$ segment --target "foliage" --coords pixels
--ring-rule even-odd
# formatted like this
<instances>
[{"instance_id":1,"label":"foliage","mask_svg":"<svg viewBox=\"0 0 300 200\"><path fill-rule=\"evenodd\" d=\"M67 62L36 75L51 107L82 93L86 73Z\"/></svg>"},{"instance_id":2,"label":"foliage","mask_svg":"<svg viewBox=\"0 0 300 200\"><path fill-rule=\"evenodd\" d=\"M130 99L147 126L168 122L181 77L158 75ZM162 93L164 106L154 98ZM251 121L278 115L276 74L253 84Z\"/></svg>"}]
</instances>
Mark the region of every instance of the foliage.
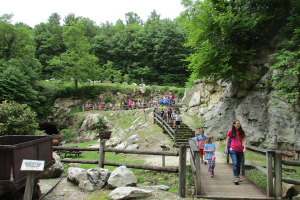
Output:
<instances>
[{"instance_id":1,"label":"foliage","mask_svg":"<svg viewBox=\"0 0 300 200\"><path fill-rule=\"evenodd\" d=\"M110 94L107 94L105 99L105 103L108 103L112 101L112 98Z\"/></svg>"},{"instance_id":2,"label":"foliage","mask_svg":"<svg viewBox=\"0 0 300 200\"><path fill-rule=\"evenodd\" d=\"M104 119L103 117L99 116L98 118L98 122L95 123L95 125L94 123L92 127L96 129L98 131L105 131L105 127L107 123Z\"/></svg>"},{"instance_id":3,"label":"foliage","mask_svg":"<svg viewBox=\"0 0 300 200\"><path fill-rule=\"evenodd\" d=\"M30 110L32 109L25 104L20 104L16 102L12 101L12 102L3 101L0 105L0 135L34 135L34 134L39 126L36 119L36 113Z\"/></svg>"},{"instance_id":4,"label":"foliage","mask_svg":"<svg viewBox=\"0 0 300 200\"><path fill-rule=\"evenodd\" d=\"M300 27L297 29L295 29L294 34L291 40L282 42L283 48L275 53L270 57L275 60L275 64L271 68L274 72L271 80L274 85L274 89L278 91L275 95L275 97L283 97L289 101L289 102L294 103L299 102L300 98L300 63L299 59L300 53Z\"/></svg>"},{"instance_id":5,"label":"foliage","mask_svg":"<svg viewBox=\"0 0 300 200\"><path fill-rule=\"evenodd\" d=\"M83 26L81 23L75 24L72 22L70 26L65 26L64 31L62 35L63 37L63 41L67 48L67 52L62 53L59 57L55 56L53 59L48 62L50 66L46 69L54 69L56 77L68 80L73 77L77 93L78 91L78 81L86 81L88 77L93 75L95 66L97 59L94 55L89 55L90 46L87 39L84 35Z\"/></svg>"},{"instance_id":6,"label":"foliage","mask_svg":"<svg viewBox=\"0 0 300 200\"><path fill-rule=\"evenodd\" d=\"M60 132L60 134L63 134L63 141L66 141L76 139L77 136L75 132L74 132L70 129L62 129Z\"/></svg>"},{"instance_id":7,"label":"foliage","mask_svg":"<svg viewBox=\"0 0 300 200\"><path fill-rule=\"evenodd\" d=\"M83 115L79 114L78 113L77 120L77 129L81 128L81 127L83 123L83 119L84 119Z\"/></svg>"}]
</instances>

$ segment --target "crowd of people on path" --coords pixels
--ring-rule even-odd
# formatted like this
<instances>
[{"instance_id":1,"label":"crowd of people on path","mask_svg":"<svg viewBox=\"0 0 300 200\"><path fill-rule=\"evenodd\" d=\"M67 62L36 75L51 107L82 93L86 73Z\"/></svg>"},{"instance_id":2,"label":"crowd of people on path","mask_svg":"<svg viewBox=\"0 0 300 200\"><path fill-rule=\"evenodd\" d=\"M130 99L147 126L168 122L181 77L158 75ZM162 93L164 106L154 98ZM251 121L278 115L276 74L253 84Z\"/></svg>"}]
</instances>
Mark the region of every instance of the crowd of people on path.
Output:
<instances>
[{"instance_id":1,"label":"crowd of people on path","mask_svg":"<svg viewBox=\"0 0 300 200\"><path fill-rule=\"evenodd\" d=\"M246 147L245 132L242 128L239 120L235 120L232 125L231 129L228 132L226 142L226 147L224 153L228 154L229 153L231 157L232 161L232 166L234 178L233 183L237 185L242 181L240 174L241 168L241 164L243 157L246 152ZM205 136L204 131L198 127L195 131L195 137L192 139L199 149L200 151L200 162L205 165L208 164L208 172L210 177L213 178L214 176L214 171L216 163L215 164L216 157L215 153L216 149L213 136Z\"/></svg>"},{"instance_id":2,"label":"crowd of people on path","mask_svg":"<svg viewBox=\"0 0 300 200\"><path fill-rule=\"evenodd\" d=\"M150 107L153 107L155 104L152 100L148 102L140 101L133 101L129 100L127 101L123 101L113 104L114 103L100 104L92 104L88 102L83 105L82 106L82 111L89 111L93 110L104 111L108 111L123 110L142 109Z\"/></svg>"}]
</instances>

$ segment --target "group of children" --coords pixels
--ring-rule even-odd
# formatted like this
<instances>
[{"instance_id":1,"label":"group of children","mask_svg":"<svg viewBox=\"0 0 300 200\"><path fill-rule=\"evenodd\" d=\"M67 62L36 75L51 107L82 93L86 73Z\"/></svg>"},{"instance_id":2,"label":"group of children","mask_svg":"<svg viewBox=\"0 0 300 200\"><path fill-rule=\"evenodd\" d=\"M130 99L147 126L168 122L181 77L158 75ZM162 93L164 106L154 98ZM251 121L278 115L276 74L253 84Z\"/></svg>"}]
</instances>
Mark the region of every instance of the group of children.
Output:
<instances>
[{"instance_id":1,"label":"group of children","mask_svg":"<svg viewBox=\"0 0 300 200\"><path fill-rule=\"evenodd\" d=\"M200 128L198 127L195 132L195 136L193 139L200 151L201 163L204 164L208 164L208 172L210 173L210 177L213 178L214 174L215 162L216 157L215 156L216 147L213 140L213 136L207 136L207 138L204 134L204 129L200 130ZM204 158L204 156L206 158L206 162Z\"/></svg>"},{"instance_id":2,"label":"group of children","mask_svg":"<svg viewBox=\"0 0 300 200\"><path fill-rule=\"evenodd\" d=\"M162 116L160 117L162 118L166 118L167 122L170 123L173 121L173 127L180 131L180 124L182 116L179 113L179 111L174 112L176 111L172 108L168 108L165 104L165 106L158 107L158 115Z\"/></svg>"}]
</instances>

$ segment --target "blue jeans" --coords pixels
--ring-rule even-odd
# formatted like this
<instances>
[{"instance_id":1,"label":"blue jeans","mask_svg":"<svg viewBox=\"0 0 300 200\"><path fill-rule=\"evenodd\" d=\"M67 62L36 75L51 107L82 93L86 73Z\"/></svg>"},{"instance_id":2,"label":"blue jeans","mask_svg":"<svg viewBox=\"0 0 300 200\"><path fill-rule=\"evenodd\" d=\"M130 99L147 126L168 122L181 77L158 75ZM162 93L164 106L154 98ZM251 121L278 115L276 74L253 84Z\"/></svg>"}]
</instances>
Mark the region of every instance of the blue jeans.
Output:
<instances>
[{"instance_id":1,"label":"blue jeans","mask_svg":"<svg viewBox=\"0 0 300 200\"><path fill-rule=\"evenodd\" d=\"M170 100L169 101L170 108L172 108L172 104L173 102L174 101Z\"/></svg>"},{"instance_id":2,"label":"blue jeans","mask_svg":"<svg viewBox=\"0 0 300 200\"><path fill-rule=\"evenodd\" d=\"M240 175L241 164L243 156L243 152L237 152L233 150L230 150L230 155L232 159L233 165L232 164L233 168L233 173L235 178L238 178Z\"/></svg>"}]
</instances>

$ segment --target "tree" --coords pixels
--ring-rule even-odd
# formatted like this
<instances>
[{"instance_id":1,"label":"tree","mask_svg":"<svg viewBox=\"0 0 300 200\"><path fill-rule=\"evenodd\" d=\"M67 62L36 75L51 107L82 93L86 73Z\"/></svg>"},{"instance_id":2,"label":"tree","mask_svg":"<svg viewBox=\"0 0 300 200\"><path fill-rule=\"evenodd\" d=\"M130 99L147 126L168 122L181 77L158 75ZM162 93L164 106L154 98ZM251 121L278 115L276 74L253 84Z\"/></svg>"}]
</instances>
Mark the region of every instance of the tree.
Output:
<instances>
[{"instance_id":1,"label":"tree","mask_svg":"<svg viewBox=\"0 0 300 200\"><path fill-rule=\"evenodd\" d=\"M36 119L36 113L30 110L32 109L25 104L20 104L13 101L11 102L3 101L0 105L0 135L33 135L39 126Z\"/></svg>"},{"instance_id":2,"label":"tree","mask_svg":"<svg viewBox=\"0 0 300 200\"><path fill-rule=\"evenodd\" d=\"M0 21L0 59L2 58L6 60L17 57L34 57L34 51L33 38L31 33L26 27L22 26L15 27L14 25Z\"/></svg>"},{"instance_id":3,"label":"tree","mask_svg":"<svg viewBox=\"0 0 300 200\"><path fill-rule=\"evenodd\" d=\"M137 25L141 25L141 26L143 25L143 21L141 19L136 13L132 12L129 12L125 14L125 17L126 25L133 24Z\"/></svg>"},{"instance_id":4,"label":"tree","mask_svg":"<svg viewBox=\"0 0 300 200\"><path fill-rule=\"evenodd\" d=\"M97 58L93 55L88 54L91 48L86 37L84 37L83 25L80 23L75 24L71 21L70 26L65 26L63 36L64 43L67 47L67 51L63 53L59 56L55 56L53 59L48 62L50 66L46 68L49 69L54 70L56 76L62 79L69 80L72 78L74 79L74 82L77 93L78 93L78 81L85 81L89 78L89 74L91 70L95 67L95 63L97 62Z\"/></svg>"},{"instance_id":5,"label":"tree","mask_svg":"<svg viewBox=\"0 0 300 200\"><path fill-rule=\"evenodd\" d=\"M231 81L240 81L246 78L245 73L248 62L252 59L255 54L255 50L252 48L254 43L257 41L260 26L263 19L260 14L253 13L250 8L247 1L219 1L217 0L212 2L208 0L202 1L194 1L184 0L183 3L187 9L181 16L180 20L181 24L185 26L188 36L188 40L186 45L195 49L195 53L190 55L186 60L190 62L189 69L196 74L198 78L217 80L221 79Z\"/></svg>"}]
</instances>

